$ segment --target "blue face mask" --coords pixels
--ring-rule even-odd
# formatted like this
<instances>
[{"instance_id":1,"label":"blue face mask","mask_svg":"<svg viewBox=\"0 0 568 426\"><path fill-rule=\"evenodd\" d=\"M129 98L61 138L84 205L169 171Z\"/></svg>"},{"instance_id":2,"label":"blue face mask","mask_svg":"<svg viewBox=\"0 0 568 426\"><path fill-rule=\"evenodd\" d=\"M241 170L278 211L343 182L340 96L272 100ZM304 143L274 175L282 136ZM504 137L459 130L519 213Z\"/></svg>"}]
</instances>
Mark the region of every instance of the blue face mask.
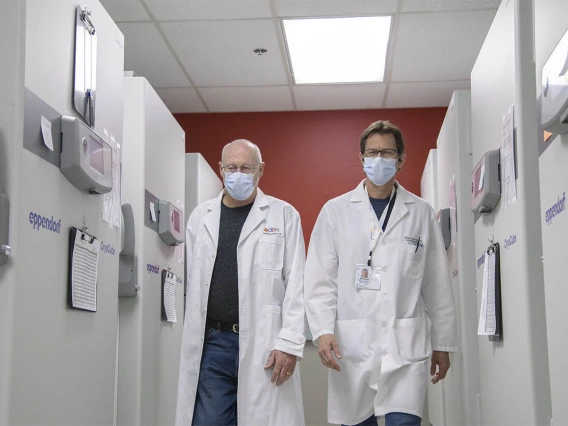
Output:
<instances>
[{"instance_id":1,"label":"blue face mask","mask_svg":"<svg viewBox=\"0 0 568 426\"><path fill-rule=\"evenodd\" d=\"M231 173L225 172L224 177L224 181L225 187L230 196L236 200L243 201L250 197L253 192L255 188L254 183L254 178L255 174L247 174L239 172L235 172Z\"/></svg>"},{"instance_id":2,"label":"blue face mask","mask_svg":"<svg viewBox=\"0 0 568 426\"><path fill-rule=\"evenodd\" d=\"M378 186L381 186L385 184L394 177L397 171L396 163L399 160L395 159L389 159L378 156L374 158L364 158L364 171L371 182Z\"/></svg>"}]
</instances>

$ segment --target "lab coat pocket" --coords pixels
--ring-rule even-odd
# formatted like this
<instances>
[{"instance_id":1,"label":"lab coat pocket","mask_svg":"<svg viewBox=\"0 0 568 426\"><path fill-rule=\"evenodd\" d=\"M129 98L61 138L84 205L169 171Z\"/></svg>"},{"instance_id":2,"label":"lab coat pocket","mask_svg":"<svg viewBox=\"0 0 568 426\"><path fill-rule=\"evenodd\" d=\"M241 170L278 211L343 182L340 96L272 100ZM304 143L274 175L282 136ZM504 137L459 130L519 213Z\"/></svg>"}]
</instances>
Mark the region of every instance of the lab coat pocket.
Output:
<instances>
[{"instance_id":1,"label":"lab coat pocket","mask_svg":"<svg viewBox=\"0 0 568 426\"><path fill-rule=\"evenodd\" d=\"M361 362L367 359L369 354L368 345L366 323L366 319L355 319L353 320L337 320L336 323L335 335L337 340L340 353L342 357L341 360L344 362Z\"/></svg>"},{"instance_id":2,"label":"lab coat pocket","mask_svg":"<svg viewBox=\"0 0 568 426\"><path fill-rule=\"evenodd\" d=\"M430 337L430 333L426 316L423 317L400 319L395 320L394 326L396 334L401 361L405 364L423 360L429 357L431 352Z\"/></svg>"},{"instance_id":3,"label":"lab coat pocket","mask_svg":"<svg viewBox=\"0 0 568 426\"><path fill-rule=\"evenodd\" d=\"M270 351L274 349L276 342L278 336L282 326L282 310L281 306L273 305L268 305L266 308L266 320L265 339L264 339L266 348Z\"/></svg>"},{"instance_id":4,"label":"lab coat pocket","mask_svg":"<svg viewBox=\"0 0 568 426\"><path fill-rule=\"evenodd\" d=\"M283 236L275 235L269 235L261 234L259 241L259 264L262 269L273 270L282 270L283 266L284 248L285 241Z\"/></svg>"},{"instance_id":5,"label":"lab coat pocket","mask_svg":"<svg viewBox=\"0 0 568 426\"><path fill-rule=\"evenodd\" d=\"M421 279L424 273L425 259L425 246L421 246L417 249L416 245L405 242L400 247L400 271L403 277L414 279Z\"/></svg>"}]
</instances>

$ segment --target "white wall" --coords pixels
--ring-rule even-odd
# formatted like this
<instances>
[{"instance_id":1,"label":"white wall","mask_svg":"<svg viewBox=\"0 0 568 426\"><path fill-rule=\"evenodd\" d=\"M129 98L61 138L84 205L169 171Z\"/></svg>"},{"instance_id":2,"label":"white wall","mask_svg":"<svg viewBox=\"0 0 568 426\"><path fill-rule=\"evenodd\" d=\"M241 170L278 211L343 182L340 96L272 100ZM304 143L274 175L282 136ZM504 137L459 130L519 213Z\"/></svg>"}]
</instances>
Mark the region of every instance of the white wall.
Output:
<instances>
[{"instance_id":1,"label":"white wall","mask_svg":"<svg viewBox=\"0 0 568 426\"><path fill-rule=\"evenodd\" d=\"M10 370L12 355L12 345L14 329L14 304L16 288L16 272L15 263L19 258L18 244L14 244L19 222L17 211L20 179L20 159L22 147L23 123L23 113L25 37L25 1L8 0L0 2L0 51L2 56L0 62L0 192L8 195L10 203L10 243L12 247L12 253L7 264L0 266L0 425L5 426L9 425L10 389Z\"/></svg>"},{"instance_id":2,"label":"white wall","mask_svg":"<svg viewBox=\"0 0 568 426\"><path fill-rule=\"evenodd\" d=\"M120 305L119 371L118 376L118 425L174 425L183 320L183 266L178 257L181 247L167 246L155 231L144 225L144 218L150 207L145 201L145 190L159 198L180 206L184 197L185 185L184 159L185 137L182 129L146 79L139 77L125 78L125 115L123 176L124 186L123 202L132 204L136 225L136 240L137 274L140 290L137 297L121 298ZM176 324L161 320L161 270L170 269L179 279L176 289ZM160 267L160 274L148 273L147 268L148 263Z\"/></svg>"},{"instance_id":3,"label":"white wall","mask_svg":"<svg viewBox=\"0 0 568 426\"><path fill-rule=\"evenodd\" d=\"M547 148L539 157L540 171L541 218L543 238L543 259L545 290L548 346L552 408L552 415L555 425L568 424L568 404L566 404L566 391L568 380L568 364L566 356L568 349L568 323L565 312L565 302L568 298L568 289L565 282L568 272L567 252L562 243L568 238L568 213L564 211L547 222L546 213L568 190L568 134L554 137L547 142ZM535 0L535 45L537 94L541 95L541 81L542 67L568 28L568 2L561 0Z\"/></svg>"},{"instance_id":4,"label":"white wall","mask_svg":"<svg viewBox=\"0 0 568 426\"><path fill-rule=\"evenodd\" d=\"M542 263L539 259L542 251L538 174L538 153L536 120L535 77L533 58L533 3L525 0L509 0L502 2L472 72L472 123L473 161L475 165L486 151L500 147L501 119L513 103L515 108L518 172L516 202L505 210L501 202L492 214L481 218L475 225L475 253L479 256L487 247L492 238L501 245L501 281L503 324L503 342L491 342L485 337L478 337L481 392L481 425L549 425L551 413ZM477 289L482 289L483 267L477 270ZM504 240L516 235L516 243L505 248ZM481 292L478 290L478 313Z\"/></svg>"},{"instance_id":5,"label":"white wall","mask_svg":"<svg viewBox=\"0 0 568 426\"><path fill-rule=\"evenodd\" d=\"M435 421L431 419L432 425L480 425L480 410L478 396L480 391L478 349L478 339L475 333L477 316L477 297L475 289L474 217L470 208L472 160L471 143L471 96L469 91L456 91L452 98L437 140L438 172L438 200L440 209L452 206L450 184L454 181L456 200L456 217L457 229L455 233L456 238L450 244L447 250L458 324L459 352L451 354L451 367L443 384L444 414Z\"/></svg>"}]
</instances>

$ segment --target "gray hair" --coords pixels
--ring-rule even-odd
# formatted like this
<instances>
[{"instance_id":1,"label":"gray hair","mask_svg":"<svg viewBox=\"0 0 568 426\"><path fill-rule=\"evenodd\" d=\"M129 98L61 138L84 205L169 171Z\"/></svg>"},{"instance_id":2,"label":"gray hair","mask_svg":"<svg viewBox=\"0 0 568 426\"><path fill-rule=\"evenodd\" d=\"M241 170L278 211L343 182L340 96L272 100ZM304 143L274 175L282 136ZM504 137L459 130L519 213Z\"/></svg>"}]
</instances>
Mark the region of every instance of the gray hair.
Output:
<instances>
[{"instance_id":1,"label":"gray hair","mask_svg":"<svg viewBox=\"0 0 568 426\"><path fill-rule=\"evenodd\" d=\"M258 161L259 165L262 161L262 158L260 150L258 146L250 141L245 139L238 139L227 144L223 147L221 160L223 163L223 159L225 156L226 149L232 145L237 143L246 145L254 150L257 156Z\"/></svg>"}]
</instances>

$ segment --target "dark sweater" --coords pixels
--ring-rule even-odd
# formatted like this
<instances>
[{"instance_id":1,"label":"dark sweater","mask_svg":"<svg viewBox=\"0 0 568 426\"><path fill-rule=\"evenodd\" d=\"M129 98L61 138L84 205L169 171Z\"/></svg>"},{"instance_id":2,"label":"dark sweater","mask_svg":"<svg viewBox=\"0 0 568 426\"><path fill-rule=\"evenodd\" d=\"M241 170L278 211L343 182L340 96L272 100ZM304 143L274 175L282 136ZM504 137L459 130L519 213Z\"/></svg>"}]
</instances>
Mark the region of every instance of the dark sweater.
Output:
<instances>
[{"instance_id":1,"label":"dark sweater","mask_svg":"<svg viewBox=\"0 0 568 426\"><path fill-rule=\"evenodd\" d=\"M253 204L235 208L230 208L221 203L221 210L217 253L210 285L207 313L208 319L225 323L239 323L238 273L237 252L237 247L241 232Z\"/></svg>"}]
</instances>

